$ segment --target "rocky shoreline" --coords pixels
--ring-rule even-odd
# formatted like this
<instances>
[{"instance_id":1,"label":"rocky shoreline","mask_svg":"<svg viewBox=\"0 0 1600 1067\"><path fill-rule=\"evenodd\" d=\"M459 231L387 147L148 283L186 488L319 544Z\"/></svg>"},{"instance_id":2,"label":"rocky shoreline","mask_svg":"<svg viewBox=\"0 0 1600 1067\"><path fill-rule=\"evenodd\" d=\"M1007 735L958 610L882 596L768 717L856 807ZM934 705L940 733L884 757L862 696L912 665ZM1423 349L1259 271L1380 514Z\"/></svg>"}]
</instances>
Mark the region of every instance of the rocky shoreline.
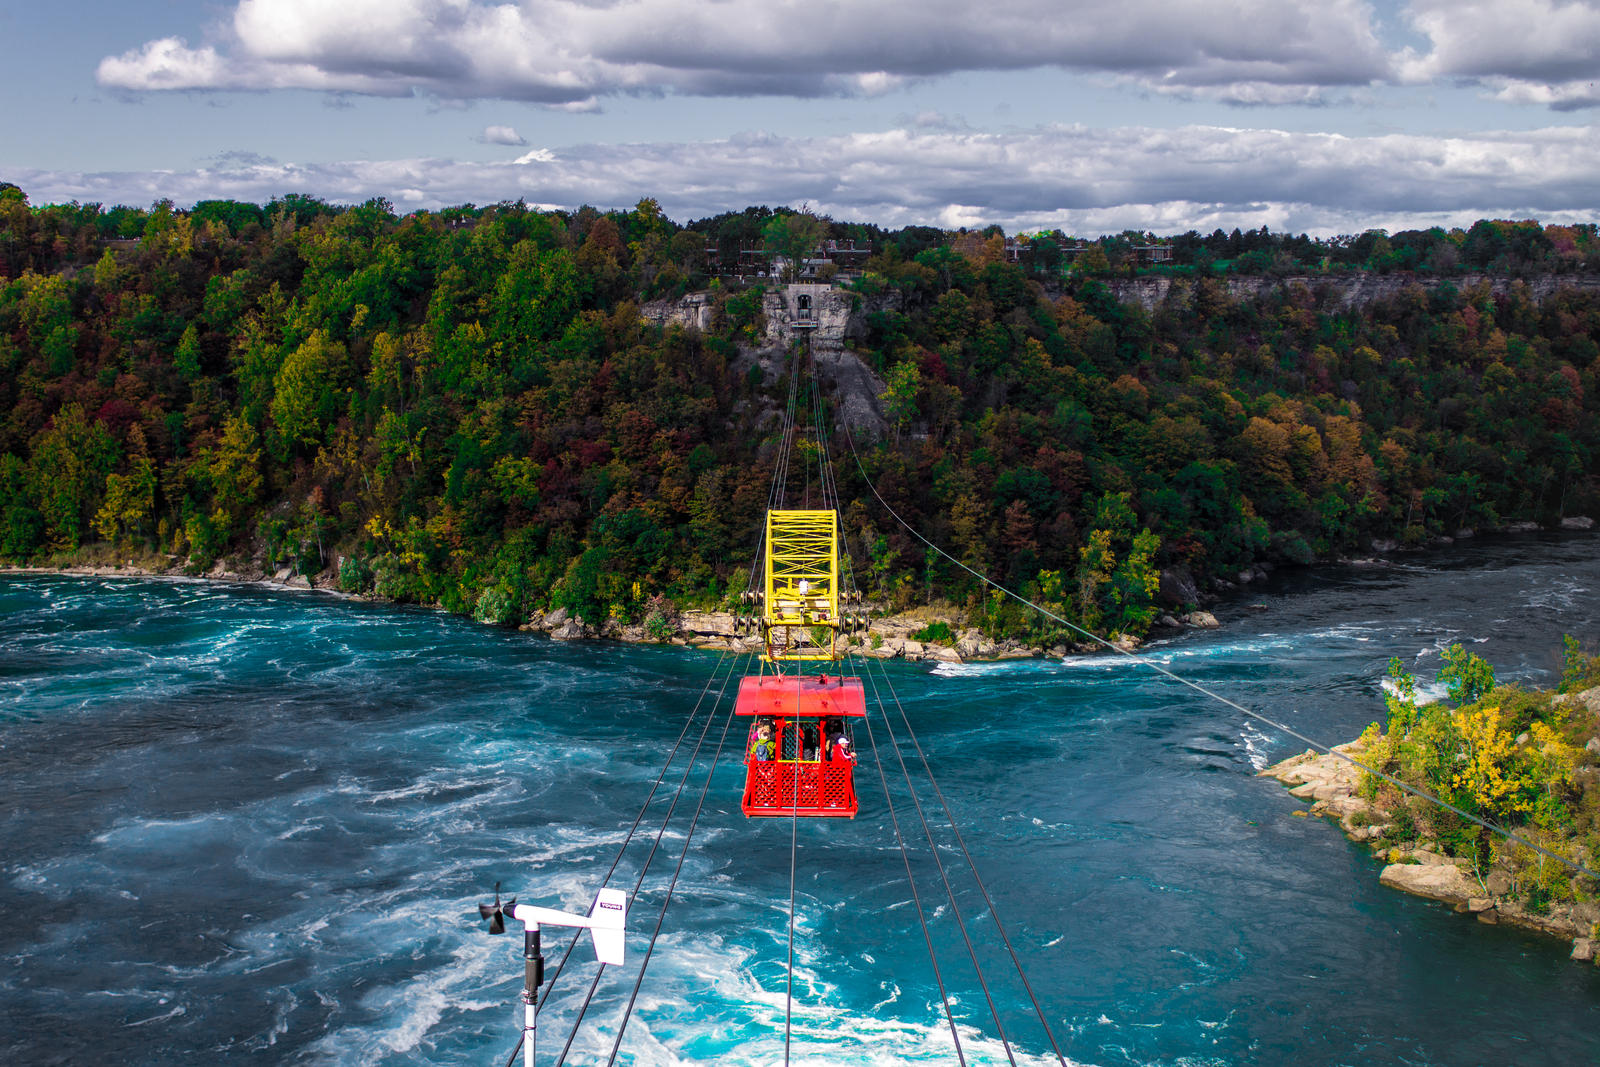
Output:
<instances>
[{"instance_id":1,"label":"rocky shoreline","mask_svg":"<svg viewBox=\"0 0 1600 1067\"><path fill-rule=\"evenodd\" d=\"M842 639L850 651L873 658L942 663L1038 658L1062 658L1069 655L1101 653L1106 647L1093 641L1040 647L1014 640L992 641L975 628L961 626L954 614L921 608L911 612L871 619L866 633ZM664 644L713 652L754 650L761 647L760 637L739 633L731 612L683 610L668 620L669 634L612 618L598 626L590 625L559 608L548 613L536 612L519 630L542 633L555 640L615 640L629 643ZM0 573L122 577L186 578L325 593L361 600L383 600L375 595L340 592L334 570L309 578L285 568L271 574L256 568L234 569L220 562L201 575L190 574L179 564L160 569L131 562L125 565L79 564L60 566L0 566ZM1216 628L1221 625L1212 613L1198 610L1180 615L1163 615L1155 632L1176 632L1185 628ZM913 636L935 621L948 624L953 637L949 642L919 641ZM1142 642L1130 636L1118 639L1116 647L1132 652Z\"/></svg>"},{"instance_id":2,"label":"rocky shoreline","mask_svg":"<svg viewBox=\"0 0 1600 1067\"><path fill-rule=\"evenodd\" d=\"M1453 857L1428 847L1429 842L1414 840L1391 844L1383 840L1391 829L1392 813L1360 795L1362 770L1341 758L1309 749L1258 772L1289 787L1290 795L1312 803L1309 808L1295 810L1290 814L1301 817L1319 816L1336 821L1351 840L1366 845L1386 862L1379 876L1380 884L1444 904L1487 925L1506 924L1571 942L1571 959L1600 965L1600 902L1553 903L1543 912L1534 912L1514 897L1511 871L1496 865L1477 870L1469 860ZM1600 713L1600 687L1566 697ZM1335 747L1334 751L1360 761L1365 751L1358 741ZM1599 738L1590 741L1589 752L1600 753Z\"/></svg>"},{"instance_id":3,"label":"rocky shoreline","mask_svg":"<svg viewBox=\"0 0 1600 1067\"><path fill-rule=\"evenodd\" d=\"M871 619L866 633L851 640L850 649L873 658L943 663L1031 658L1050 658L1105 653L1106 646L1093 640L1042 647L1015 640L993 641L963 622L959 609L919 609ZM556 640L615 640L632 643L660 643L717 652L759 647L759 639L738 633L731 612L683 610L664 620L670 631L609 619L595 626L559 610L535 614L518 629L543 633ZM190 578L320 592L366 600L384 600L376 594L347 594L338 588L338 559L322 573L308 577L284 568L268 572L260 559L219 561L202 574L195 574L177 557L147 557L109 562L70 562L53 566L0 565L0 573L19 573ZM1161 571L1158 598L1165 610L1152 627L1151 637L1171 636L1187 629L1213 629L1221 626L1215 615L1203 608L1222 599L1240 596L1250 585L1268 580L1273 565L1262 562L1230 578L1212 578L1203 592L1186 569L1179 567ZM1383 566L1391 553L1423 550L1423 545L1406 550L1394 542L1374 541L1374 557L1338 560L1351 566ZM936 621L950 626L951 641L923 642L912 636ZM1595 525L1588 517L1566 517L1558 526L1562 531L1588 531ZM1535 523L1516 523L1491 531L1500 535L1542 531ZM1121 651L1132 652L1144 642L1125 635L1114 642ZM1473 536L1474 531L1462 530L1455 536L1437 539L1440 545Z\"/></svg>"},{"instance_id":4,"label":"rocky shoreline","mask_svg":"<svg viewBox=\"0 0 1600 1067\"><path fill-rule=\"evenodd\" d=\"M959 628L957 620L946 614L924 610L872 619L865 633L840 638L850 651L874 658L947 663L1035 658L1062 658L1068 655L1103 652L1106 647L1092 641L1041 647L1014 640L993 641L973 627ZM671 635L662 642L641 625L629 625L612 618L599 628L584 625L561 608L547 614L537 614L520 629L544 632L557 641L596 638L638 643L663 643L709 651L741 651L761 648L761 637L738 633L733 613L685 610L677 614ZM1210 612L1198 611L1186 614L1182 620L1171 618L1168 628L1176 630L1185 627L1214 628L1221 625ZM953 638L949 641L918 641L914 635L936 621L948 624ZM1125 637L1114 643L1123 650L1132 651L1141 643L1135 638Z\"/></svg>"}]
</instances>

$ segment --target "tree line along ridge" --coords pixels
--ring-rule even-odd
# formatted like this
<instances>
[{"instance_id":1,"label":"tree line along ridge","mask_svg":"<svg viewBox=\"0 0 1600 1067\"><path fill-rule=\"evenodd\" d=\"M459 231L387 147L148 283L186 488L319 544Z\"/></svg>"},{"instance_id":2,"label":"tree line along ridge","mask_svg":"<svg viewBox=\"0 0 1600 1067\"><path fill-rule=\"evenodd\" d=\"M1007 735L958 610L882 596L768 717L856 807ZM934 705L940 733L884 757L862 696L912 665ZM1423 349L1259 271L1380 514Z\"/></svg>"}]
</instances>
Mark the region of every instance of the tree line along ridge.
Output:
<instances>
[{"instance_id":1,"label":"tree line along ridge","mask_svg":"<svg viewBox=\"0 0 1600 1067\"><path fill-rule=\"evenodd\" d=\"M1265 564L1304 564L1524 521L1548 524L1598 509L1600 291L1573 283L1536 300L1530 287L1462 277L1585 279L1600 263L1596 229L1512 222L1321 241L1260 232L1167 237L1130 233L1097 239L839 223L790 209L753 208L679 226L648 199L629 211L537 211L517 202L399 215L382 199L344 208L304 196L148 208L32 204L17 186L0 184L0 532L0 559L33 564L111 553L200 570L233 556L507 624L559 606L591 622L722 603L741 591L770 477L786 371L763 371L763 280L714 276L714 250L846 241L872 255L834 279L855 307L851 353L878 377L889 433L864 445L865 470L894 509L969 565L1102 634L1143 634L1160 611L1162 574L1193 590ZM837 463L846 534L871 595L887 607L950 599L994 636L1055 637L890 524L851 463ZM1353 270L1398 276L1387 296L1343 307L1314 283ZM651 326L639 304L705 291L711 327ZM1174 281L1153 311L1116 299L1118 279L1153 272ZM1249 273L1312 278L1235 298L1224 279ZM1158 266L1140 266L1136 247L1167 247Z\"/></svg>"}]
</instances>

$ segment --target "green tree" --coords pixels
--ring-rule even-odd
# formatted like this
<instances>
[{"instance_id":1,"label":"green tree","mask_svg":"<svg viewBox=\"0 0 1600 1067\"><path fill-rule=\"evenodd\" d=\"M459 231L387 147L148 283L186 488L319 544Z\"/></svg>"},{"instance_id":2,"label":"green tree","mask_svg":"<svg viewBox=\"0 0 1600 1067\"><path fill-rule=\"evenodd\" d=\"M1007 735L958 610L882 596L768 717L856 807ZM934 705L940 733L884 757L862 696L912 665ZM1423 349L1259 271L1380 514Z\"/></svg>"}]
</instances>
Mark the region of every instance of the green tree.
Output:
<instances>
[{"instance_id":1,"label":"green tree","mask_svg":"<svg viewBox=\"0 0 1600 1067\"><path fill-rule=\"evenodd\" d=\"M173 365L185 381L193 381L199 377L201 372L200 359L200 347L198 333L195 324L190 323L185 329L173 356Z\"/></svg>"},{"instance_id":2,"label":"green tree","mask_svg":"<svg viewBox=\"0 0 1600 1067\"><path fill-rule=\"evenodd\" d=\"M119 449L101 422L88 420L81 405L69 404L56 415L49 427L33 440L28 480L45 522L47 537L53 548L76 549L99 507L107 476L117 463Z\"/></svg>"},{"instance_id":3,"label":"green tree","mask_svg":"<svg viewBox=\"0 0 1600 1067\"><path fill-rule=\"evenodd\" d=\"M1446 686L1450 699L1458 706L1475 703L1495 688L1495 674L1492 666L1476 655L1468 652L1458 643L1452 645L1442 653L1446 665L1439 671L1438 680Z\"/></svg>"},{"instance_id":4,"label":"green tree","mask_svg":"<svg viewBox=\"0 0 1600 1067\"><path fill-rule=\"evenodd\" d=\"M1103 246L1098 243L1088 245L1087 249L1079 255L1074 265L1077 271L1086 274L1105 274L1111 270L1111 264Z\"/></svg>"},{"instance_id":5,"label":"green tree","mask_svg":"<svg viewBox=\"0 0 1600 1067\"><path fill-rule=\"evenodd\" d=\"M30 488L29 470L21 458L15 455L0 455L0 556L15 560L27 560L42 546L45 532L44 522Z\"/></svg>"},{"instance_id":6,"label":"green tree","mask_svg":"<svg viewBox=\"0 0 1600 1067\"><path fill-rule=\"evenodd\" d=\"M918 398L922 384L922 377L919 368L912 361L904 361L891 367L886 377L886 391L877 397L883 403L892 424L895 428L897 443L903 430L912 422L918 411Z\"/></svg>"},{"instance_id":7,"label":"green tree","mask_svg":"<svg viewBox=\"0 0 1600 1067\"><path fill-rule=\"evenodd\" d=\"M212 511L209 517L210 527L224 537L229 536L244 525L253 507L261 498L263 483L260 439L254 428L241 415L228 418L220 443L201 456L201 462L212 489Z\"/></svg>"},{"instance_id":8,"label":"green tree","mask_svg":"<svg viewBox=\"0 0 1600 1067\"><path fill-rule=\"evenodd\" d=\"M1600 656L1591 656L1584 653L1577 638L1569 634L1563 636L1563 668L1559 692L1570 693L1584 690L1600 684Z\"/></svg>"},{"instance_id":9,"label":"green tree","mask_svg":"<svg viewBox=\"0 0 1600 1067\"><path fill-rule=\"evenodd\" d=\"M331 340L324 331L317 330L285 358L274 379L274 392L270 413L278 432L287 448L316 445L322 441L327 426L338 413L343 397L343 385L348 371L345 347Z\"/></svg>"},{"instance_id":10,"label":"green tree","mask_svg":"<svg viewBox=\"0 0 1600 1067\"><path fill-rule=\"evenodd\" d=\"M107 476L103 504L95 517L94 526L101 539L115 543L120 537L142 538L151 533L157 483L155 462L148 455L134 458L127 474L113 473Z\"/></svg>"},{"instance_id":11,"label":"green tree","mask_svg":"<svg viewBox=\"0 0 1600 1067\"><path fill-rule=\"evenodd\" d=\"M762 232L765 249L785 259L784 280L793 281L797 278L804 259L827 237L828 222L807 210L776 214L764 226Z\"/></svg>"}]
</instances>

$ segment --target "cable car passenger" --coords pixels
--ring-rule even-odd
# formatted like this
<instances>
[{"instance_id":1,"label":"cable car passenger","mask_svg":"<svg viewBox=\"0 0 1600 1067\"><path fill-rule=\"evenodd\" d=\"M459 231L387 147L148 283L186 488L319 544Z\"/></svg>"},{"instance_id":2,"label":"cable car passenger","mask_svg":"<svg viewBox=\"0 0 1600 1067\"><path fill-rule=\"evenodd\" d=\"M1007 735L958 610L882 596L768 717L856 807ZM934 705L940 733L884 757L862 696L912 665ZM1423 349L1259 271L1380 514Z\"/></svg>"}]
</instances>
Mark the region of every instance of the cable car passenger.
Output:
<instances>
[{"instance_id":1,"label":"cable car passenger","mask_svg":"<svg viewBox=\"0 0 1600 1067\"><path fill-rule=\"evenodd\" d=\"M767 762L776 759L776 748L773 738L773 726L769 723L763 722L756 727L756 739L750 749L749 760L759 762Z\"/></svg>"},{"instance_id":2,"label":"cable car passenger","mask_svg":"<svg viewBox=\"0 0 1600 1067\"><path fill-rule=\"evenodd\" d=\"M759 730L764 726L771 728L772 721L770 717L763 716L752 720L747 735L747 753L753 752L755 746L759 738Z\"/></svg>"},{"instance_id":3,"label":"cable car passenger","mask_svg":"<svg viewBox=\"0 0 1600 1067\"><path fill-rule=\"evenodd\" d=\"M826 740L825 747L825 759L832 760L834 747L838 737L843 735L843 726L840 718L830 717L823 720L822 731Z\"/></svg>"},{"instance_id":4,"label":"cable car passenger","mask_svg":"<svg viewBox=\"0 0 1600 1067\"><path fill-rule=\"evenodd\" d=\"M854 757L851 752L849 739L842 731L832 738L829 748L829 760L837 762L854 762Z\"/></svg>"}]
</instances>

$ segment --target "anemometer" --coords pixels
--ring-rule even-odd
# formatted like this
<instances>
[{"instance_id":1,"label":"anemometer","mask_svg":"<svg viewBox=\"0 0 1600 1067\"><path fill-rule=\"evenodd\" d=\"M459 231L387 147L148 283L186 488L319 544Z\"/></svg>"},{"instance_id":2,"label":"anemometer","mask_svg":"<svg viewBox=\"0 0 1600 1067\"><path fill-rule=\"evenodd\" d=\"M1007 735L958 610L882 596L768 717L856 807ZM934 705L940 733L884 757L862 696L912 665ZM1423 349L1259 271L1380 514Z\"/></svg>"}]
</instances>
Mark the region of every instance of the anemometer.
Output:
<instances>
[{"instance_id":1,"label":"anemometer","mask_svg":"<svg viewBox=\"0 0 1600 1067\"><path fill-rule=\"evenodd\" d=\"M540 925L552 925L586 928L590 931L597 960L603 965L621 965L624 961L627 894L620 889L604 888L599 890L587 916L531 905L518 905L514 897L502 904L497 881L494 904L478 904L480 917L489 921L489 934L504 934L506 917L524 923L525 986L522 993L523 1009L523 1067L534 1067L538 1006L538 989L543 983L544 960L540 943Z\"/></svg>"}]
</instances>

